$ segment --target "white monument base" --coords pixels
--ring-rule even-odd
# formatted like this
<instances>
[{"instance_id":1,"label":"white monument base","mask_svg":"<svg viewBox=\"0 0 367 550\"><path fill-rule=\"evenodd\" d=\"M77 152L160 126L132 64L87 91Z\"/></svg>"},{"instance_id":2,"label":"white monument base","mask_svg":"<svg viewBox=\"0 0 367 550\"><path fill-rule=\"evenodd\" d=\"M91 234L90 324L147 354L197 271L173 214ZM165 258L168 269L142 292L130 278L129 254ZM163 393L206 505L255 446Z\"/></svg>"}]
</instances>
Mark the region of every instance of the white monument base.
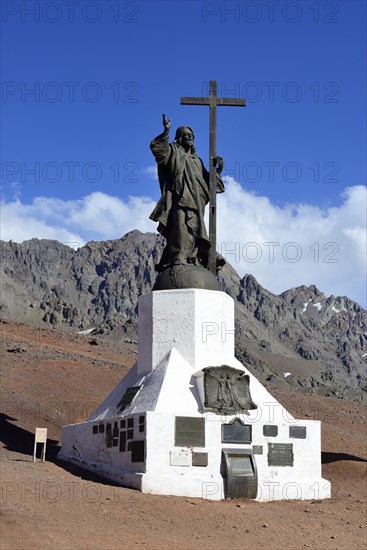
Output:
<instances>
[{"instance_id":1,"label":"white monument base","mask_svg":"<svg viewBox=\"0 0 367 550\"><path fill-rule=\"evenodd\" d=\"M194 289L178 290L157 291L142 296L139 301L139 328L138 361L107 398L86 422L64 426L62 430L62 447L59 457L125 486L136 488L146 493L195 497L218 500L233 496L253 498L263 501L293 499L321 499L330 497L330 483L321 477L320 421L296 420L286 410L234 356L234 301L223 292ZM242 380L244 374L248 375L251 398L258 408L247 410L240 407L234 412L223 414L206 404L205 368L215 367L215 373L220 373L223 365L236 369L237 378ZM218 402L224 404L244 399L234 390L227 390L231 383L214 377L214 387L218 387Z\"/></svg>"}]
</instances>

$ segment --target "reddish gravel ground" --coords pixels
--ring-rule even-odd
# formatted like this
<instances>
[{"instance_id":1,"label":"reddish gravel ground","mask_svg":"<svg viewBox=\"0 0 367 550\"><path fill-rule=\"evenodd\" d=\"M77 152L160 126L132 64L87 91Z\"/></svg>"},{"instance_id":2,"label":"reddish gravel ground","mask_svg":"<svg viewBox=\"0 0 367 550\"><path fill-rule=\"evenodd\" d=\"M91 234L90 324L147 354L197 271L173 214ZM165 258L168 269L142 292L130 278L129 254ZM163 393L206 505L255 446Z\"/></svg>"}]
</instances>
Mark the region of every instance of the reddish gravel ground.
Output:
<instances>
[{"instance_id":1,"label":"reddish gravel ground","mask_svg":"<svg viewBox=\"0 0 367 550\"><path fill-rule=\"evenodd\" d=\"M60 443L60 426L87 418L136 360L136 346L91 337L51 331L43 328L11 323L1 323L1 332L1 517L1 549L127 549L141 547L149 549L286 549L367 549L366 512L366 466L367 462L365 406L349 402L268 388L296 418L318 418L322 420L323 477L332 481L332 499L323 501L292 501L261 503L239 499L216 502L198 499L147 495L132 490L111 485L75 467L58 461L56 457ZM35 426L48 427L47 461L32 463Z\"/></svg>"}]
</instances>

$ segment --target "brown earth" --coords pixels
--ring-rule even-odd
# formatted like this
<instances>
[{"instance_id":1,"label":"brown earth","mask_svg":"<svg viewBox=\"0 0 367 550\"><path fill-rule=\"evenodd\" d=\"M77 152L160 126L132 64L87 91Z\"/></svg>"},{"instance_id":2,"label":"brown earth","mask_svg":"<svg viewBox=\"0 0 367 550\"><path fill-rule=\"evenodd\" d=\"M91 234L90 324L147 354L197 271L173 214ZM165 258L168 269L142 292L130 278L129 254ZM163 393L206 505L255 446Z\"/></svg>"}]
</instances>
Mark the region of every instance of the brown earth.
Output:
<instances>
[{"instance_id":1,"label":"brown earth","mask_svg":"<svg viewBox=\"0 0 367 550\"><path fill-rule=\"evenodd\" d=\"M87 418L136 360L136 348L131 344L109 341L86 335L64 334L39 327L2 322L1 329L2 423L1 438L1 549L127 549L139 547L150 549L225 549L229 548L270 549L365 549L367 545L366 516L366 466L367 462L365 405L323 397L308 396L267 385L269 390L297 418L322 419L322 449L323 477L332 482L332 498L328 500L268 502L262 503L238 499L219 502L190 498L157 496L111 485L80 469L58 461L56 457L60 443L60 426ZM35 426L48 428L47 462L32 462Z\"/></svg>"}]
</instances>

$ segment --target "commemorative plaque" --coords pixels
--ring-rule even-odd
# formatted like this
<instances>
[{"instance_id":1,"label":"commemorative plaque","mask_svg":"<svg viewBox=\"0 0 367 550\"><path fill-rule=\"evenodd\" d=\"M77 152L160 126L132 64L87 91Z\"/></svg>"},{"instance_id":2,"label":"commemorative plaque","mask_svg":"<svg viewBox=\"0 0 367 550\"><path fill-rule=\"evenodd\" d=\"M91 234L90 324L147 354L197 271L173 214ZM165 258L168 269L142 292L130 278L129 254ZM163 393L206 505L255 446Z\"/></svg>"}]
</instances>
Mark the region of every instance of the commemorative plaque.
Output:
<instances>
[{"instance_id":1,"label":"commemorative plaque","mask_svg":"<svg viewBox=\"0 0 367 550\"><path fill-rule=\"evenodd\" d=\"M192 465L195 466L204 467L208 466L208 453L204 452L193 452L192 455Z\"/></svg>"},{"instance_id":2,"label":"commemorative plaque","mask_svg":"<svg viewBox=\"0 0 367 550\"><path fill-rule=\"evenodd\" d=\"M125 452L126 450L126 431L121 431L120 434L119 447L119 451L121 452Z\"/></svg>"},{"instance_id":3,"label":"commemorative plaque","mask_svg":"<svg viewBox=\"0 0 367 550\"><path fill-rule=\"evenodd\" d=\"M140 416L139 417L139 432L144 432L145 430L145 417L146 416L142 415Z\"/></svg>"},{"instance_id":4,"label":"commemorative plaque","mask_svg":"<svg viewBox=\"0 0 367 550\"><path fill-rule=\"evenodd\" d=\"M293 462L294 458L293 453L293 443L288 444L272 443L268 443L268 466L293 466Z\"/></svg>"},{"instance_id":5,"label":"commemorative plaque","mask_svg":"<svg viewBox=\"0 0 367 550\"><path fill-rule=\"evenodd\" d=\"M250 377L242 371L226 365L203 368L205 401L204 405L206 409L217 414L232 414L244 411L257 409L257 405L252 400L249 387Z\"/></svg>"},{"instance_id":6,"label":"commemorative plaque","mask_svg":"<svg viewBox=\"0 0 367 550\"><path fill-rule=\"evenodd\" d=\"M127 388L124 394L119 402L117 406L119 410L119 412L122 412L127 406L131 404L134 398L140 389L141 386L134 386L136 387L131 387Z\"/></svg>"},{"instance_id":7,"label":"commemorative plaque","mask_svg":"<svg viewBox=\"0 0 367 550\"><path fill-rule=\"evenodd\" d=\"M129 444L129 450L131 450L131 462L144 462L145 460L145 442L144 440L140 440L138 441L134 441Z\"/></svg>"},{"instance_id":8,"label":"commemorative plaque","mask_svg":"<svg viewBox=\"0 0 367 550\"><path fill-rule=\"evenodd\" d=\"M264 425L263 428L263 435L265 436L272 437L276 437L278 434L278 426L276 425Z\"/></svg>"},{"instance_id":9,"label":"commemorative plaque","mask_svg":"<svg viewBox=\"0 0 367 550\"><path fill-rule=\"evenodd\" d=\"M236 418L228 424L222 424L222 442L229 443L247 444L252 442L252 425L245 425L240 419Z\"/></svg>"},{"instance_id":10,"label":"commemorative plaque","mask_svg":"<svg viewBox=\"0 0 367 550\"><path fill-rule=\"evenodd\" d=\"M183 466L187 467L191 466L191 455L190 451L185 451L183 450L181 451L174 450L170 452L170 465L173 466Z\"/></svg>"},{"instance_id":11,"label":"commemorative plaque","mask_svg":"<svg viewBox=\"0 0 367 550\"><path fill-rule=\"evenodd\" d=\"M205 447L205 419L200 417L189 417L177 416L175 419L175 446L200 447Z\"/></svg>"},{"instance_id":12,"label":"commemorative plaque","mask_svg":"<svg viewBox=\"0 0 367 550\"><path fill-rule=\"evenodd\" d=\"M306 427L304 426L290 426L289 429L289 437L291 438L295 438L306 439L307 434Z\"/></svg>"},{"instance_id":13,"label":"commemorative plaque","mask_svg":"<svg viewBox=\"0 0 367 550\"><path fill-rule=\"evenodd\" d=\"M111 424L108 423L106 429L105 438L106 446L108 447L112 447L113 445L113 438Z\"/></svg>"}]
</instances>

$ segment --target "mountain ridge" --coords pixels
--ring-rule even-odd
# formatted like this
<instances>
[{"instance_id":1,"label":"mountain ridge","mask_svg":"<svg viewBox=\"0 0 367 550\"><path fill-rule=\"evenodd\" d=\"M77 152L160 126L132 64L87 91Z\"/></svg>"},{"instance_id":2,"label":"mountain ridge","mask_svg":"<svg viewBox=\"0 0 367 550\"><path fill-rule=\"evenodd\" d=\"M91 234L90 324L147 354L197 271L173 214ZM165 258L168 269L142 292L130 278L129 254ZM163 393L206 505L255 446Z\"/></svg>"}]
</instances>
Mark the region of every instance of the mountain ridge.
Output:
<instances>
[{"instance_id":1,"label":"mountain ridge","mask_svg":"<svg viewBox=\"0 0 367 550\"><path fill-rule=\"evenodd\" d=\"M56 328L81 332L91 328L95 334L136 341L138 296L152 290L156 275L155 267L164 246L164 240L160 235L133 230L119 239L97 242L92 240L76 251L57 241L32 239L19 244L1 241L2 254L1 271L2 276L0 314L4 321L8 320L51 325ZM236 354L256 375L277 385L307 392L361 400L367 389L365 362L367 355L367 313L360 305L346 297L327 296L314 285L294 287L276 295L262 287L251 274L240 277L228 262L218 276L222 289L235 300L236 336Z\"/></svg>"}]
</instances>

